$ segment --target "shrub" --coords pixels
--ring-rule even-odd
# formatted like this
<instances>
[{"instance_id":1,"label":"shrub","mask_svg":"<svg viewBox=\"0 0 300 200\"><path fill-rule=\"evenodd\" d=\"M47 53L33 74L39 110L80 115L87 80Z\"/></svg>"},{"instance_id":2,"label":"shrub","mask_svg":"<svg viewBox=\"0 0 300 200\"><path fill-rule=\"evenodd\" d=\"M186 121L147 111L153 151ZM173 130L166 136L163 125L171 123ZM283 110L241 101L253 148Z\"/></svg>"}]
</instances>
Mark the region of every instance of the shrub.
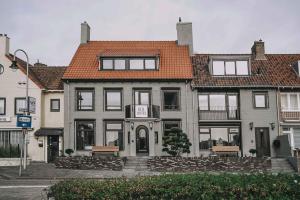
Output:
<instances>
[{"instance_id":1,"label":"shrub","mask_svg":"<svg viewBox=\"0 0 300 200\"><path fill-rule=\"evenodd\" d=\"M49 197L62 200L67 199L169 199L203 199L207 200L216 199L278 199L300 199L300 179L299 175L277 174L279 175L265 174L224 174L216 175L204 173L200 174L188 174L166 175L151 177L142 177L131 179L120 178L111 180L75 180L59 182L50 188Z\"/></svg>"},{"instance_id":2,"label":"shrub","mask_svg":"<svg viewBox=\"0 0 300 200\"><path fill-rule=\"evenodd\" d=\"M163 147L162 151L164 151L171 155L172 156L179 156L183 153L190 153L190 149L189 149L192 144L189 141L187 134L183 133L183 132L181 129L177 128L172 128L170 133L167 135L163 137Z\"/></svg>"},{"instance_id":3,"label":"shrub","mask_svg":"<svg viewBox=\"0 0 300 200\"><path fill-rule=\"evenodd\" d=\"M67 156L71 156L72 153L74 153L73 149L67 149L66 148L65 153L69 155Z\"/></svg>"},{"instance_id":4,"label":"shrub","mask_svg":"<svg viewBox=\"0 0 300 200\"><path fill-rule=\"evenodd\" d=\"M256 149L251 149L250 148L249 153L253 154L252 155L253 157L255 153L256 155L257 151Z\"/></svg>"}]
</instances>

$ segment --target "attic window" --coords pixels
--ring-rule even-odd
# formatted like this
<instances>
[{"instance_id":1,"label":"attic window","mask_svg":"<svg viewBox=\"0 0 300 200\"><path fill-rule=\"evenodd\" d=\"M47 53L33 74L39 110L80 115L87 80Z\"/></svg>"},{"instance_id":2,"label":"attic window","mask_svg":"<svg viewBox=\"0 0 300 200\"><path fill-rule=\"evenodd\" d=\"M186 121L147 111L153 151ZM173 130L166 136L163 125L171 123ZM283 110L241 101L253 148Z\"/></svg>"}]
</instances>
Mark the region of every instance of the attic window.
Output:
<instances>
[{"instance_id":1,"label":"attic window","mask_svg":"<svg viewBox=\"0 0 300 200\"><path fill-rule=\"evenodd\" d=\"M159 68L158 65L159 61L158 57L100 57L100 70L156 70Z\"/></svg>"},{"instance_id":2,"label":"attic window","mask_svg":"<svg viewBox=\"0 0 300 200\"><path fill-rule=\"evenodd\" d=\"M248 60L221 60L217 59L212 61L212 75L221 76L242 76L249 75L250 70L249 69L249 64Z\"/></svg>"}]
</instances>

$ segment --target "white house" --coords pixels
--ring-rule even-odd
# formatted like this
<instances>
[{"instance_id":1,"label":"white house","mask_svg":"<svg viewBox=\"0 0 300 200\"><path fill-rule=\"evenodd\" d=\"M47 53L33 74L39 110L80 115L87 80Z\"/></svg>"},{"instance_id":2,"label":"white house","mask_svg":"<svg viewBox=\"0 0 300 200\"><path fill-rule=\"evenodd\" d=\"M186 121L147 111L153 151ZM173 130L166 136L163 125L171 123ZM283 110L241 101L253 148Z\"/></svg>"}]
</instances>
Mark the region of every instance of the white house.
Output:
<instances>
[{"instance_id":1,"label":"white house","mask_svg":"<svg viewBox=\"0 0 300 200\"><path fill-rule=\"evenodd\" d=\"M54 134L55 135L62 134L62 129L52 129L63 127L63 103L63 92L60 80L65 68L61 67L34 66L30 65L29 74L29 96L35 98L36 102L35 112L31 114L32 118L32 129L29 130L27 137L28 148L27 151L29 160L38 161L48 161L48 147L52 145L50 141L48 145L48 139L52 139L48 135ZM17 64L20 70L12 71L9 67L13 61L13 56L9 51L9 38L5 35L0 34L0 39L0 159L4 160L15 160L11 157L18 157L20 148L22 143L22 132L20 128L16 127L17 114L22 114L22 108L25 108L26 76L26 62L23 60L17 57ZM49 119L55 119L57 123L49 122L46 121ZM9 163L5 161L6 162L0 162L0 165L6 165ZM50 102L52 102L52 107L50 108Z\"/></svg>"}]
</instances>

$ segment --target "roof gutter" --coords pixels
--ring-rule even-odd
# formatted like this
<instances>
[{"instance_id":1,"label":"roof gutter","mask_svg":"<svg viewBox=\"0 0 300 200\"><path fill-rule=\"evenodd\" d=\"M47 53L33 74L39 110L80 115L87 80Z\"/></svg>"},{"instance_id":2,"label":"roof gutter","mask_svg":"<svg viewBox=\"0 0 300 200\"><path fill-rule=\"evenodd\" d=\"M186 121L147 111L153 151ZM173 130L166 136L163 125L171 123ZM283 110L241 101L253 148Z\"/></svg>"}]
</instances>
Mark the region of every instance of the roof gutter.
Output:
<instances>
[{"instance_id":1,"label":"roof gutter","mask_svg":"<svg viewBox=\"0 0 300 200\"><path fill-rule=\"evenodd\" d=\"M293 88L300 89L300 86L277 86L265 85L261 85L245 86L196 86L192 85L192 88L265 88L282 89L286 88L293 89Z\"/></svg>"}]
</instances>

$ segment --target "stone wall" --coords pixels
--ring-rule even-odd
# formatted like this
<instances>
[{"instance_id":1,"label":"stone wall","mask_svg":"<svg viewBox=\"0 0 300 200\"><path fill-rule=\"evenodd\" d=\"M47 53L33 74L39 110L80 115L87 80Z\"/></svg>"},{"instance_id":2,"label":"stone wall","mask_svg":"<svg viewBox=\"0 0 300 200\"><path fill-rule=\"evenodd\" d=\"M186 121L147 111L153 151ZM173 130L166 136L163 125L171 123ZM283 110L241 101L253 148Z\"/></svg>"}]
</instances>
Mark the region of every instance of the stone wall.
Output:
<instances>
[{"instance_id":1,"label":"stone wall","mask_svg":"<svg viewBox=\"0 0 300 200\"><path fill-rule=\"evenodd\" d=\"M203 171L212 171L245 172L265 172L271 170L271 160L267 159L262 159L251 157L233 158L235 157L223 158L213 158L191 157L155 157L148 160L148 166L151 171L170 172L180 172Z\"/></svg>"},{"instance_id":2,"label":"stone wall","mask_svg":"<svg viewBox=\"0 0 300 200\"><path fill-rule=\"evenodd\" d=\"M121 171L124 165L124 160L121 159L123 158L115 157L101 157L79 156L75 156L73 157L58 157L55 161L55 165L57 168L74 169L79 169L84 170L91 169L104 170L108 170Z\"/></svg>"}]
</instances>

